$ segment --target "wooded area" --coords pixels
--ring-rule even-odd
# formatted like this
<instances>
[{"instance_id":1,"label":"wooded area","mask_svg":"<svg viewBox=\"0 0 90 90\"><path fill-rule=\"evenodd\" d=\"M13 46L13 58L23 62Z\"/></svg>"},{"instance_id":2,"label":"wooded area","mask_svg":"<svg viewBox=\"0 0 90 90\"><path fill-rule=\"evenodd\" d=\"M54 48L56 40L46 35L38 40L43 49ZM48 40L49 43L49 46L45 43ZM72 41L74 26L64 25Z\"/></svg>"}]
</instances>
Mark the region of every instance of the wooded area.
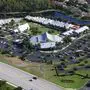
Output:
<instances>
[{"instance_id":1,"label":"wooded area","mask_svg":"<svg viewBox=\"0 0 90 90\"><path fill-rule=\"evenodd\" d=\"M50 3L49 5L49 0L0 0L0 12L22 12L26 11L27 12L39 10L43 10L46 9L51 8Z\"/></svg>"}]
</instances>

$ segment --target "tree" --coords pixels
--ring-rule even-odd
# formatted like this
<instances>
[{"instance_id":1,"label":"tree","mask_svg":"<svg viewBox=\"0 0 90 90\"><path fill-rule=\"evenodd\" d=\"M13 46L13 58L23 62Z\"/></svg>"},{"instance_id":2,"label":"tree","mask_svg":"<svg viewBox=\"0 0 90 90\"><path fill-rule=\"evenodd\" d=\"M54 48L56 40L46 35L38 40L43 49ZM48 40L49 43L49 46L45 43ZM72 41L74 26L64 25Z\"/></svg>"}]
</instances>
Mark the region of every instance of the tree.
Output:
<instances>
[{"instance_id":1,"label":"tree","mask_svg":"<svg viewBox=\"0 0 90 90\"><path fill-rule=\"evenodd\" d=\"M75 71L79 70L75 67L72 69Z\"/></svg>"},{"instance_id":2,"label":"tree","mask_svg":"<svg viewBox=\"0 0 90 90\"><path fill-rule=\"evenodd\" d=\"M48 64L52 64L54 62L51 60L47 60L46 64L47 63Z\"/></svg>"},{"instance_id":3,"label":"tree","mask_svg":"<svg viewBox=\"0 0 90 90\"><path fill-rule=\"evenodd\" d=\"M23 48L27 50L28 52L29 50L32 51L33 47L32 42L31 44L28 37L25 37L22 43L23 44Z\"/></svg>"},{"instance_id":4,"label":"tree","mask_svg":"<svg viewBox=\"0 0 90 90\"><path fill-rule=\"evenodd\" d=\"M59 76L59 73L58 72L57 67L55 67L56 75Z\"/></svg>"},{"instance_id":5,"label":"tree","mask_svg":"<svg viewBox=\"0 0 90 90\"><path fill-rule=\"evenodd\" d=\"M25 56L23 55L18 58L21 59L23 61L25 61Z\"/></svg>"},{"instance_id":6,"label":"tree","mask_svg":"<svg viewBox=\"0 0 90 90\"><path fill-rule=\"evenodd\" d=\"M6 84L6 81L0 80L0 87Z\"/></svg>"},{"instance_id":7,"label":"tree","mask_svg":"<svg viewBox=\"0 0 90 90\"><path fill-rule=\"evenodd\" d=\"M89 63L87 62L89 61L84 61L85 64Z\"/></svg>"},{"instance_id":8,"label":"tree","mask_svg":"<svg viewBox=\"0 0 90 90\"><path fill-rule=\"evenodd\" d=\"M63 41L66 43L68 43L72 41L71 37L67 36L64 38L63 37Z\"/></svg>"},{"instance_id":9,"label":"tree","mask_svg":"<svg viewBox=\"0 0 90 90\"><path fill-rule=\"evenodd\" d=\"M14 22L13 18L9 24L12 28L15 23L15 20Z\"/></svg>"},{"instance_id":10,"label":"tree","mask_svg":"<svg viewBox=\"0 0 90 90\"><path fill-rule=\"evenodd\" d=\"M13 90L22 90L22 87L18 86L20 87L18 87Z\"/></svg>"},{"instance_id":11,"label":"tree","mask_svg":"<svg viewBox=\"0 0 90 90\"><path fill-rule=\"evenodd\" d=\"M36 35L41 32L38 30L38 27L31 27L31 31L33 35Z\"/></svg>"},{"instance_id":12,"label":"tree","mask_svg":"<svg viewBox=\"0 0 90 90\"><path fill-rule=\"evenodd\" d=\"M15 0L0 0L0 12L16 12L14 11L19 12L27 11L27 12L40 10L49 9L47 8L51 7L49 3L49 0L19 0L21 1Z\"/></svg>"}]
</instances>

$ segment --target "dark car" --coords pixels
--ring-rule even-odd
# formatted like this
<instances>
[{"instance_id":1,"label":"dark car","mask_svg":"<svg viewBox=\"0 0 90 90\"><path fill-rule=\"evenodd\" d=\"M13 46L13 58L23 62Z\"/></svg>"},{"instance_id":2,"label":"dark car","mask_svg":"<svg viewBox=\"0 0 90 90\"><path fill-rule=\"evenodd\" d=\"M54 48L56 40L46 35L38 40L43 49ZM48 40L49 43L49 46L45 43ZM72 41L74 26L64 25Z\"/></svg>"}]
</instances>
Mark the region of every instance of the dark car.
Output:
<instances>
[{"instance_id":1,"label":"dark car","mask_svg":"<svg viewBox=\"0 0 90 90\"><path fill-rule=\"evenodd\" d=\"M28 80L31 81L32 81L32 79Z\"/></svg>"},{"instance_id":2,"label":"dark car","mask_svg":"<svg viewBox=\"0 0 90 90\"><path fill-rule=\"evenodd\" d=\"M33 77L34 80L37 80L37 77Z\"/></svg>"}]
</instances>

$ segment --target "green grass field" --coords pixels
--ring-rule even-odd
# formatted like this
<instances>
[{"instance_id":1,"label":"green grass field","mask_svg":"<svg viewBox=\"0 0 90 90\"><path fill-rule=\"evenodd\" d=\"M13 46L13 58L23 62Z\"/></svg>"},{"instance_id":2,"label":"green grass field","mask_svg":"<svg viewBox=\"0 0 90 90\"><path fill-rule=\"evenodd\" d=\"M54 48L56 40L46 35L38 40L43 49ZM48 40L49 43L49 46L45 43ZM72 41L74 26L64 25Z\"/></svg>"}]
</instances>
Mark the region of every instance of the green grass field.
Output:
<instances>
[{"instance_id":1,"label":"green grass field","mask_svg":"<svg viewBox=\"0 0 90 90\"><path fill-rule=\"evenodd\" d=\"M48 67L46 64L45 68L46 66L45 71L44 78L52 82L57 84L66 88L70 88L77 89L83 86L88 80L89 79L83 79L79 76L75 75L69 76L71 75L67 76L54 76L56 75L55 71L51 71L51 67L52 68L49 64ZM88 74L90 75L90 70L79 70L78 73L83 75ZM65 83L61 82L63 80L72 80L75 82L71 83L67 83L63 82Z\"/></svg>"},{"instance_id":2,"label":"green grass field","mask_svg":"<svg viewBox=\"0 0 90 90\"><path fill-rule=\"evenodd\" d=\"M58 34L60 32L54 29L48 28L39 24L32 22L28 22L24 20L21 21L22 24L27 23L30 25L30 29L32 27L38 28L38 32L37 35L47 32L50 32L52 34ZM34 35L31 33L31 29L27 31L28 33L29 34Z\"/></svg>"}]
</instances>

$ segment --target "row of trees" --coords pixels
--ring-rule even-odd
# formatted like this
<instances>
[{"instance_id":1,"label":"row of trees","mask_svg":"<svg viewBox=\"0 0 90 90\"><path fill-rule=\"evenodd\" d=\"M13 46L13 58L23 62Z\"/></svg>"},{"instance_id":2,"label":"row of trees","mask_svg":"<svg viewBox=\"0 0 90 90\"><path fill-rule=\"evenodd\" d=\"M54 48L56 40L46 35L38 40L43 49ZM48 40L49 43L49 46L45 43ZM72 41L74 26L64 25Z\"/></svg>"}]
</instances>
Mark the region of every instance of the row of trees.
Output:
<instances>
[{"instance_id":1,"label":"row of trees","mask_svg":"<svg viewBox=\"0 0 90 90\"><path fill-rule=\"evenodd\" d=\"M26 11L30 12L31 11L42 10L50 8L50 5L48 1L50 0L0 0L0 12L15 12L13 11L17 12L15 11L21 12Z\"/></svg>"}]
</instances>

